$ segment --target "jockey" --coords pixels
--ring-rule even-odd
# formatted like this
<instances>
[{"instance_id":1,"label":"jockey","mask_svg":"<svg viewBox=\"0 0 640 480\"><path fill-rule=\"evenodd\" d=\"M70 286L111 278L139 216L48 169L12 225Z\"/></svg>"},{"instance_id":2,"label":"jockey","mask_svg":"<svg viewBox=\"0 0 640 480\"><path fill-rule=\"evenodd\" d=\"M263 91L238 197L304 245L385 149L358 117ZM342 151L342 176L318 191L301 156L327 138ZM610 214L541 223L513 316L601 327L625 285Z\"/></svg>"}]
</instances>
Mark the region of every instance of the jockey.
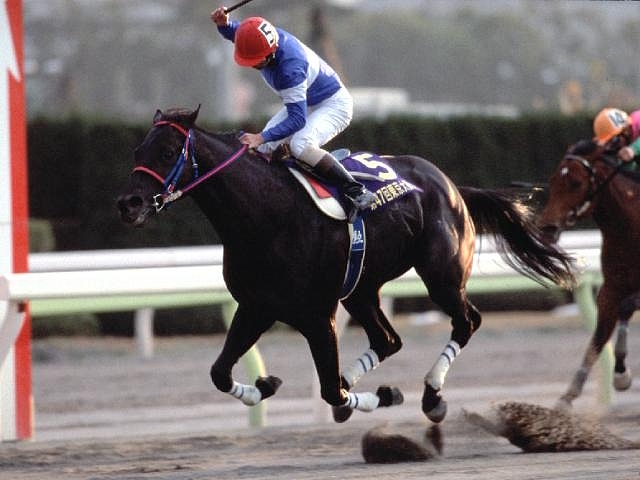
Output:
<instances>
[{"instance_id":1,"label":"jockey","mask_svg":"<svg viewBox=\"0 0 640 480\"><path fill-rule=\"evenodd\" d=\"M377 197L357 182L335 157L321 147L346 128L352 120L353 99L334 70L312 50L287 31L277 28L262 17L250 17L240 22L230 20L224 6L220 7L211 13L211 19L216 24L221 35L235 44L234 58L238 65L257 69L265 81L281 99L284 105L268 122L260 133L244 133L240 138L241 142L267 155L283 148L288 141L292 155L309 166L314 172L336 186L353 204L354 210L349 217L353 218L357 212L366 209L375 202Z\"/></svg>"},{"instance_id":2,"label":"jockey","mask_svg":"<svg viewBox=\"0 0 640 480\"><path fill-rule=\"evenodd\" d=\"M617 108L605 108L598 113L593 122L593 127L595 136L594 140L600 145L613 149L618 149L618 157L625 162L631 162L640 152L640 109L629 114Z\"/></svg>"}]
</instances>

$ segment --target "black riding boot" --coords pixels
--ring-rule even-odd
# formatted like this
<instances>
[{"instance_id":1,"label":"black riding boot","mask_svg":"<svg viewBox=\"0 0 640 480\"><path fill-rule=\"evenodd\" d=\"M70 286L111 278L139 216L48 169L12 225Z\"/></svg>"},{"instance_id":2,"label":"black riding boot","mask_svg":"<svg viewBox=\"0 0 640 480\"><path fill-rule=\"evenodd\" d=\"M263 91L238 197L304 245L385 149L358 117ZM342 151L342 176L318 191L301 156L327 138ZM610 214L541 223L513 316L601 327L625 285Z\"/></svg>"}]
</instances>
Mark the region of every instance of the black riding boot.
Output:
<instances>
[{"instance_id":1,"label":"black riding boot","mask_svg":"<svg viewBox=\"0 0 640 480\"><path fill-rule=\"evenodd\" d=\"M377 196L365 188L361 183L357 182L341 163L336 160L331 154L326 153L316 165L313 170L318 174L329 182L337 186L340 191L352 202L354 208L348 214L348 222L352 224L359 212L365 210L377 201Z\"/></svg>"}]
</instances>

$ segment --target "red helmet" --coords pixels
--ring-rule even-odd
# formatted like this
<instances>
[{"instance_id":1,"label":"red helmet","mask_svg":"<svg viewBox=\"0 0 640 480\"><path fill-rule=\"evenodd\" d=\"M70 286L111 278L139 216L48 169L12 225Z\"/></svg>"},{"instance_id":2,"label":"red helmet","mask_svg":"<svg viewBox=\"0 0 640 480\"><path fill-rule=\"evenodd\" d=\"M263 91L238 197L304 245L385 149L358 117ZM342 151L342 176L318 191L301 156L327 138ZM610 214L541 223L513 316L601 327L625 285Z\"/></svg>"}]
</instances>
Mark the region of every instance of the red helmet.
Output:
<instances>
[{"instance_id":1,"label":"red helmet","mask_svg":"<svg viewBox=\"0 0 640 480\"><path fill-rule=\"evenodd\" d=\"M235 51L234 56L236 63L242 66L252 67L257 65L264 61L267 56L275 52L278 46L279 37L276 28L269 22L261 17L249 17L241 22L236 31L234 40L235 46Z\"/></svg>"}]
</instances>

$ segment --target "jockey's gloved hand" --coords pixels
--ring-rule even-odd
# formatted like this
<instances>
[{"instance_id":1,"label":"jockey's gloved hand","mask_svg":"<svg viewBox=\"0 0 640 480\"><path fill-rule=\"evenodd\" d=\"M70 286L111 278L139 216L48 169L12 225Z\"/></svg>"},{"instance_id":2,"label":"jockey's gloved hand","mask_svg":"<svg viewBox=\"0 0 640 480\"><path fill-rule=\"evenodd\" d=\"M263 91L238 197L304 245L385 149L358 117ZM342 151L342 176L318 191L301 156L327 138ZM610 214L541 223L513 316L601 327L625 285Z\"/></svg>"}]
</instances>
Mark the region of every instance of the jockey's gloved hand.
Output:
<instances>
[{"instance_id":1,"label":"jockey's gloved hand","mask_svg":"<svg viewBox=\"0 0 640 480\"><path fill-rule=\"evenodd\" d=\"M226 7L222 6L211 12L210 16L213 23L220 27L227 26L229 23L229 16L226 12Z\"/></svg>"},{"instance_id":2,"label":"jockey's gloved hand","mask_svg":"<svg viewBox=\"0 0 640 480\"><path fill-rule=\"evenodd\" d=\"M619 149L617 156L624 162L629 162L633 161L636 156L634 151L630 146L625 146Z\"/></svg>"}]
</instances>

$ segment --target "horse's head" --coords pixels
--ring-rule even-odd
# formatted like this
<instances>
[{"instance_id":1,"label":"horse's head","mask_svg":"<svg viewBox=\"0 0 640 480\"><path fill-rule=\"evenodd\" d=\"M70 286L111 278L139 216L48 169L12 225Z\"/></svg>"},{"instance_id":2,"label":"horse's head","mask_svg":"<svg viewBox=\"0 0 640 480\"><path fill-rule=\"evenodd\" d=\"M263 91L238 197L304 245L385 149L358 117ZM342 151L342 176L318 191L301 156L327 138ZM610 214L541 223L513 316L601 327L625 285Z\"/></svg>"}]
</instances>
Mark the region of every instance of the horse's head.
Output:
<instances>
[{"instance_id":1,"label":"horse's head","mask_svg":"<svg viewBox=\"0 0 640 480\"><path fill-rule=\"evenodd\" d=\"M590 140L582 140L569 148L550 178L549 183L548 199L537 219L537 223L549 241L557 241L562 230L572 227L578 220L590 214L594 206L594 196L597 191L599 183L599 175L594 162L603 154L603 148Z\"/></svg>"},{"instance_id":2,"label":"horse's head","mask_svg":"<svg viewBox=\"0 0 640 480\"><path fill-rule=\"evenodd\" d=\"M135 166L128 185L116 201L122 220L135 226L142 226L148 218L161 208L158 202L158 193L175 188L179 182L184 182L183 177L187 178L188 172L193 166L183 157L190 155L189 141L191 130L194 126L199 110L199 106L196 110L172 109L164 113L158 109L153 119L153 126L147 133L141 145L134 150Z\"/></svg>"}]
</instances>

